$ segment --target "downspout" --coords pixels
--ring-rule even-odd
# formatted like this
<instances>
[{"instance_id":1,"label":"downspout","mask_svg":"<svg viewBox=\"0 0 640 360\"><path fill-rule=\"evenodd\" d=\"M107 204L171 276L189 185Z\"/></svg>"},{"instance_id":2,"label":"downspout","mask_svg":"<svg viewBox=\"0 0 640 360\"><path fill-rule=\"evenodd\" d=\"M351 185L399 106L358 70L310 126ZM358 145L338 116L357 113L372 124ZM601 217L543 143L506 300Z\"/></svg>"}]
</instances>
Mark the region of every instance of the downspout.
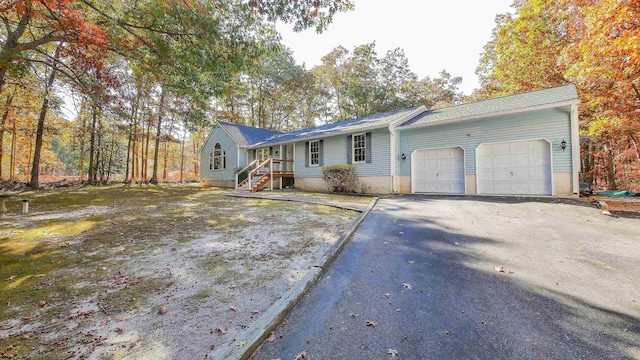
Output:
<instances>
[{"instance_id":1,"label":"downspout","mask_svg":"<svg viewBox=\"0 0 640 360\"><path fill-rule=\"evenodd\" d=\"M395 130L391 124L389 125L390 143L390 174L392 182L392 193L397 193L397 186L396 161L397 163L396 155L397 151L396 150L396 134Z\"/></svg>"},{"instance_id":2,"label":"downspout","mask_svg":"<svg viewBox=\"0 0 640 360\"><path fill-rule=\"evenodd\" d=\"M572 168L572 180L573 194L578 196L579 192L579 180L580 158L579 128L578 113L578 104L572 104L571 107L571 134Z\"/></svg>"}]
</instances>

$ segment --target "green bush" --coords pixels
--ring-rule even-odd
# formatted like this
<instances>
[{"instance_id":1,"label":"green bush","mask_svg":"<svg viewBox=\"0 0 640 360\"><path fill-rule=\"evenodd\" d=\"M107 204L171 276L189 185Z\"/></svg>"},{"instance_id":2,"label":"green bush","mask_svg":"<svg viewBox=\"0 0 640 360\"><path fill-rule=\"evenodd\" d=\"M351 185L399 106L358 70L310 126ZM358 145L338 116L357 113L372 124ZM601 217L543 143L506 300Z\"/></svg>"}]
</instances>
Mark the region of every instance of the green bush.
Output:
<instances>
[{"instance_id":1,"label":"green bush","mask_svg":"<svg viewBox=\"0 0 640 360\"><path fill-rule=\"evenodd\" d=\"M328 185L330 191L334 192L349 193L354 193L361 189L360 184L354 165L332 165L322 167L323 179Z\"/></svg>"}]
</instances>

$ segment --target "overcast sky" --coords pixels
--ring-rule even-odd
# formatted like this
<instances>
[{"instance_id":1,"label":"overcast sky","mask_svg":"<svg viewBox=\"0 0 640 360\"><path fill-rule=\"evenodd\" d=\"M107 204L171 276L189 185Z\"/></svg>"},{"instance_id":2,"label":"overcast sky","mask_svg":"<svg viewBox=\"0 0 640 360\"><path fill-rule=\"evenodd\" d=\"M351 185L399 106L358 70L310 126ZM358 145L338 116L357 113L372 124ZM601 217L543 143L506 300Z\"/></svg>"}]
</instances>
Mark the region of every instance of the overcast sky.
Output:
<instances>
[{"instance_id":1,"label":"overcast sky","mask_svg":"<svg viewBox=\"0 0 640 360\"><path fill-rule=\"evenodd\" d=\"M296 62L306 64L307 69L319 64L322 57L340 45L351 51L357 46L375 41L379 58L396 47L404 49L411 68L421 78L425 76L435 77L442 69L446 69L451 75L464 77L461 88L467 95L479 86L475 70L483 47L490 38L491 32L495 25L494 19L497 14L511 12L510 6L513 0L355 0L355 11L337 14L325 33L316 34L313 28L300 33L295 33L291 30L292 26L278 24L277 28L282 35L284 44L293 50Z\"/></svg>"}]
</instances>

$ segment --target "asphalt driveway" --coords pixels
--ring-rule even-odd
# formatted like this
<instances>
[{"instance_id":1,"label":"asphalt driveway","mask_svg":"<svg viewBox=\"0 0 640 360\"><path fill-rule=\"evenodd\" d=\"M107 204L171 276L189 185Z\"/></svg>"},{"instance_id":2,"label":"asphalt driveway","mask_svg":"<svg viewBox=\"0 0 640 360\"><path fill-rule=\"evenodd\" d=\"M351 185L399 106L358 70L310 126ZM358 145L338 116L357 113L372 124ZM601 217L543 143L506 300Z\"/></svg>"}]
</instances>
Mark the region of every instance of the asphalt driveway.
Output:
<instances>
[{"instance_id":1,"label":"asphalt driveway","mask_svg":"<svg viewBox=\"0 0 640 360\"><path fill-rule=\"evenodd\" d=\"M273 341L265 341L253 359L292 359L304 351L310 359L390 359L395 349L400 359L478 358L517 359L640 358L640 220L606 217L597 209L571 201L491 198L402 196L381 200L333 264L275 333Z\"/></svg>"}]
</instances>

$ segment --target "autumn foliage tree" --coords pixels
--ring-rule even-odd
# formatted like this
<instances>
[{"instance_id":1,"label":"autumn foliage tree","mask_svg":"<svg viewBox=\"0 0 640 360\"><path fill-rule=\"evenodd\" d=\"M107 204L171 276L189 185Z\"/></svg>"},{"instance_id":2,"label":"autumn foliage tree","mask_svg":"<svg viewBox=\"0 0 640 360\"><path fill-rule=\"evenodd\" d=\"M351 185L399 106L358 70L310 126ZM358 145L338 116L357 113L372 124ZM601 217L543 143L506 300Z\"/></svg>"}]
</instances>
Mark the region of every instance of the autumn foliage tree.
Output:
<instances>
[{"instance_id":1,"label":"autumn foliage tree","mask_svg":"<svg viewBox=\"0 0 640 360\"><path fill-rule=\"evenodd\" d=\"M62 87L72 92L83 103L90 102L78 119L92 119L87 126L82 126L90 138L86 147L84 137L72 136L66 139L79 139L78 155L67 159L77 159L81 173L88 170L93 180L104 161L103 141L110 139L115 150L122 136L122 122L129 133L126 139L127 166L139 168L139 155L143 154L145 178L147 164L153 164L152 181L158 181L161 143L173 139L172 132L182 132L182 139L197 139L186 135L186 130L198 132L208 118L202 115L198 120L194 114L207 114L211 98L220 96L240 73L245 72L264 54L277 50L278 44L264 39L276 38L271 22L280 21L291 24L297 31L314 26L318 32L326 28L336 12L350 10L353 2L346 0L225 1L159 0L126 1L60 0L9 0L0 2L0 112L4 124L10 124L15 114L15 87L33 86L42 87L37 128L32 129L37 144L29 144L28 155L33 156L30 184L36 188L41 164L38 154L50 154L49 150L39 148L50 143L44 137L54 135L46 124L51 107L59 115L57 96ZM134 82L137 88L132 97L120 95L125 93L124 74L142 72L144 81L151 80L150 85ZM202 109L191 111L173 111L177 118L165 116L170 112L168 98L180 98ZM36 73L45 75L38 81L24 81ZM187 148L197 154L195 143ZM116 136L104 136L106 131ZM5 159L0 155L0 167ZM102 126L107 122L115 126ZM4 126L0 137L6 133Z\"/></svg>"},{"instance_id":2,"label":"autumn foliage tree","mask_svg":"<svg viewBox=\"0 0 640 360\"><path fill-rule=\"evenodd\" d=\"M478 99L572 83L576 84L581 99L580 116L581 134L595 139L594 154L596 161L585 169L584 179L604 184L615 190L618 180L623 186L640 189L640 155L638 150L640 95L640 10L640 2L632 0L518 0L513 3L514 14L498 15L492 38L485 47L477 71L483 87L473 95Z\"/></svg>"}]
</instances>

